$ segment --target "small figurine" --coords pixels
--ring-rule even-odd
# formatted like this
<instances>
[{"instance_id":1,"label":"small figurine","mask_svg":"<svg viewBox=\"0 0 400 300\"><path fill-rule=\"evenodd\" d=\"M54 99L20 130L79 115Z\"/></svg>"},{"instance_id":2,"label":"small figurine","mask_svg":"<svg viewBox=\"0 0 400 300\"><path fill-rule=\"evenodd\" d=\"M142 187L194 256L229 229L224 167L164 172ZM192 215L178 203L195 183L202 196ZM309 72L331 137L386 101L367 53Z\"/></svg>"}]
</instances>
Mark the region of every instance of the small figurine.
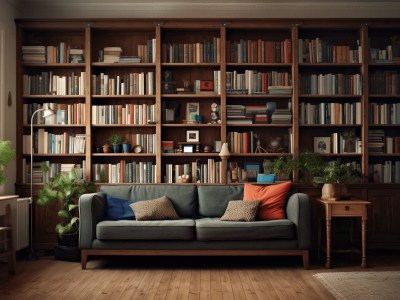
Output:
<instances>
[{"instance_id":1,"label":"small figurine","mask_svg":"<svg viewBox=\"0 0 400 300\"><path fill-rule=\"evenodd\" d=\"M282 138L280 137L271 137L270 142L267 146L266 149L268 153L280 153L284 151L284 149L282 146Z\"/></svg>"},{"instance_id":2,"label":"small figurine","mask_svg":"<svg viewBox=\"0 0 400 300\"><path fill-rule=\"evenodd\" d=\"M212 103L211 106L211 120L210 124L219 124L222 122L219 119L219 107L217 103Z\"/></svg>"}]
</instances>

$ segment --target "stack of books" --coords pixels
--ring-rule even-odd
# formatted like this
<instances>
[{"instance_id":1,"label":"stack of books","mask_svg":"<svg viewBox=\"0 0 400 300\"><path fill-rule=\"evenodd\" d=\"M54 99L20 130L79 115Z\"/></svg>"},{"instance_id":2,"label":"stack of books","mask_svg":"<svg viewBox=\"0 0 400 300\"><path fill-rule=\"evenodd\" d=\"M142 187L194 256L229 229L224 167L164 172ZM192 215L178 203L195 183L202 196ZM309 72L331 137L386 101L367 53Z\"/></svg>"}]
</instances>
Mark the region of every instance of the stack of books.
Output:
<instances>
[{"instance_id":1,"label":"stack of books","mask_svg":"<svg viewBox=\"0 0 400 300\"><path fill-rule=\"evenodd\" d=\"M25 63L46 63L46 47L44 46L22 46L22 61Z\"/></svg>"},{"instance_id":2,"label":"stack of books","mask_svg":"<svg viewBox=\"0 0 400 300\"><path fill-rule=\"evenodd\" d=\"M291 124L292 114L290 110L288 109L276 109L273 113L271 118L272 122L270 123L275 124Z\"/></svg>"},{"instance_id":3,"label":"stack of books","mask_svg":"<svg viewBox=\"0 0 400 300\"><path fill-rule=\"evenodd\" d=\"M268 93L272 95L277 95L284 94L284 95L288 94L292 94L292 90L293 90L292 86L269 86L268 89Z\"/></svg>"},{"instance_id":4,"label":"stack of books","mask_svg":"<svg viewBox=\"0 0 400 300\"><path fill-rule=\"evenodd\" d=\"M119 59L119 63L141 63L141 58L138 56L120 56Z\"/></svg>"},{"instance_id":5,"label":"stack of books","mask_svg":"<svg viewBox=\"0 0 400 300\"><path fill-rule=\"evenodd\" d=\"M84 63L84 50L82 49L69 49L69 62L72 63Z\"/></svg>"},{"instance_id":6,"label":"stack of books","mask_svg":"<svg viewBox=\"0 0 400 300\"><path fill-rule=\"evenodd\" d=\"M120 47L105 47L104 49L104 53L103 62L106 63L118 63L122 52L122 48Z\"/></svg>"},{"instance_id":7,"label":"stack of books","mask_svg":"<svg viewBox=\"0 0 400 300\"><path fill-rule=\"evenodd\" d=\"M368 152L371 153L384 153L385 144L384 141L385 137L385 133L384 130L378 129L376 130L369 130L368 135Z\"/></svg>"}]
</instances>

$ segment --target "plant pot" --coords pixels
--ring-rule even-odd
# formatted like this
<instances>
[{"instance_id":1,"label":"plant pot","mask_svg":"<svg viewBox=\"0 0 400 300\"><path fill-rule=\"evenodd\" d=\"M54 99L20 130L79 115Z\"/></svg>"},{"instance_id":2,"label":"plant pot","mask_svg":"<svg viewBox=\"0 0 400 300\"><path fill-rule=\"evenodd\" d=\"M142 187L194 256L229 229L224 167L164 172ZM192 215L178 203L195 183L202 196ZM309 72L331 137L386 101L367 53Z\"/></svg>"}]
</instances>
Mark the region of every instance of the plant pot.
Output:
<instances>
[{"instance_id":1,"label":"plant pot","mask_svg":"<svg viewBox=\"0 0 400 300\"><path fill-rule=\"evenodd\" d=\"M322 193L321 198L325 200L336 200L340 199L341 192L341 188L340 184L334 183L325 183L322 188Z\"/></svg>"},{"instance_id":2,"label":"plant pot","mask_svg":"<svg viewBox=\"0 0 400 300\"><path fill-rule=\"evenodd\" d=\"M121 153L122 151L122 146L121 144L117 144L112 146L114 154L115 153Z\"/></svg>"},{"instance_id":3,"label":"plant pot","mask_svg":"<svg viewBox=\"0 0 400 300\"><path fill-rule=\"evenodd\" d=\"M111 151L111 147L108 145L103 145L103 148L102 146L103 153L110 153Z\"/></svg>"},{"instance_id":4,"label":"plant pot","mask_svg":"<svg viewBox=\"0 0 400 300\"><path fill-rule=\"evenodd\" d=\"M73 234L64 234L60 236L58 236L58 244L61 246L74 247L78 247L79 245L79 234L77 233Z\"/></svg>"},{"instance_id":5,"label":"plant pot","mask_svg":"<svg viewBox=\"0 0 400 300\"><path fill-rule=\"evenodd\" d=\"M55 246L55 259L58 260L74 262L80 262L81 258L81 253L79 247Z\"/></svg>"},{"instance_id":6,"label":"plant pot","mask_svg":"<svg viewBox=\"0 0 400 300\"><path fill-rule=\"evenodd\" d=\"M123 152L126 153L130 153L132 148L131 144L127 143L125 143L121 146L123 146Z\"/></svg>"}]
</instances>

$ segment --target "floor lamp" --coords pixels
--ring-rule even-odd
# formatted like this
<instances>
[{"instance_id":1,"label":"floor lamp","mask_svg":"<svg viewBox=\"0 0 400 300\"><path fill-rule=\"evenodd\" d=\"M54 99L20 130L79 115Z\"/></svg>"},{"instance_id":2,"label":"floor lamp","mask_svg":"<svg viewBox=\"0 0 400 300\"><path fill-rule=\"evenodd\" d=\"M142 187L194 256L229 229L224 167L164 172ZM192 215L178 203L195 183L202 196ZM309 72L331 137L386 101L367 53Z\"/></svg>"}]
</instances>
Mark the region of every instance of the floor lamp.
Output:
<instances>
[{"instance_id":1,"label":"floor lamp","mask_svg":"<svg viewBox=\"0 0 400 300\"><path fill-rule=\"evenodd\" d=\"M30 148L31 146L30 155L30 195L31 199L30 204L31 204L30 217L30 255L31 259L37 258L36 257L34 253L33 242L33 210L34 206L33 195L33 156L34 152L33 137L33 130L34 116L38 113L43 111L43 118L47 118L51 116L55 115L55 113L52 109L48 108L48 104L44 104L44 107L36 110L37 111L34 111L31 117L30 128Z\"/></svg>"}]
</instances>

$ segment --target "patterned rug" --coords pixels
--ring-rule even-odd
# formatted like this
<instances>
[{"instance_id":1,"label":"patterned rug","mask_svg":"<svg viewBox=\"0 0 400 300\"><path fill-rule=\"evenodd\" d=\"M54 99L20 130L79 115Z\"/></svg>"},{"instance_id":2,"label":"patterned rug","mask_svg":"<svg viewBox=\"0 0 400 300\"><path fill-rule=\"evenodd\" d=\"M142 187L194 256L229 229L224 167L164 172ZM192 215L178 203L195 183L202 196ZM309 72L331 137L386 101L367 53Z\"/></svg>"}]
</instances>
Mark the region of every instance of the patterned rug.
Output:
<instances>
[{"instance_id":1,"label":"patterned rug","mask_svg":"<svg viewBox=\"0 0 400 300\"><path fill-rule=\"evenodd\" d=\"M400 299L400 271L380 272L338 272L318 273L314 275L330 292L336 299L351 300L356 300L360 299L365 300L378 300Z\"/></svg>"}]
</instances>

